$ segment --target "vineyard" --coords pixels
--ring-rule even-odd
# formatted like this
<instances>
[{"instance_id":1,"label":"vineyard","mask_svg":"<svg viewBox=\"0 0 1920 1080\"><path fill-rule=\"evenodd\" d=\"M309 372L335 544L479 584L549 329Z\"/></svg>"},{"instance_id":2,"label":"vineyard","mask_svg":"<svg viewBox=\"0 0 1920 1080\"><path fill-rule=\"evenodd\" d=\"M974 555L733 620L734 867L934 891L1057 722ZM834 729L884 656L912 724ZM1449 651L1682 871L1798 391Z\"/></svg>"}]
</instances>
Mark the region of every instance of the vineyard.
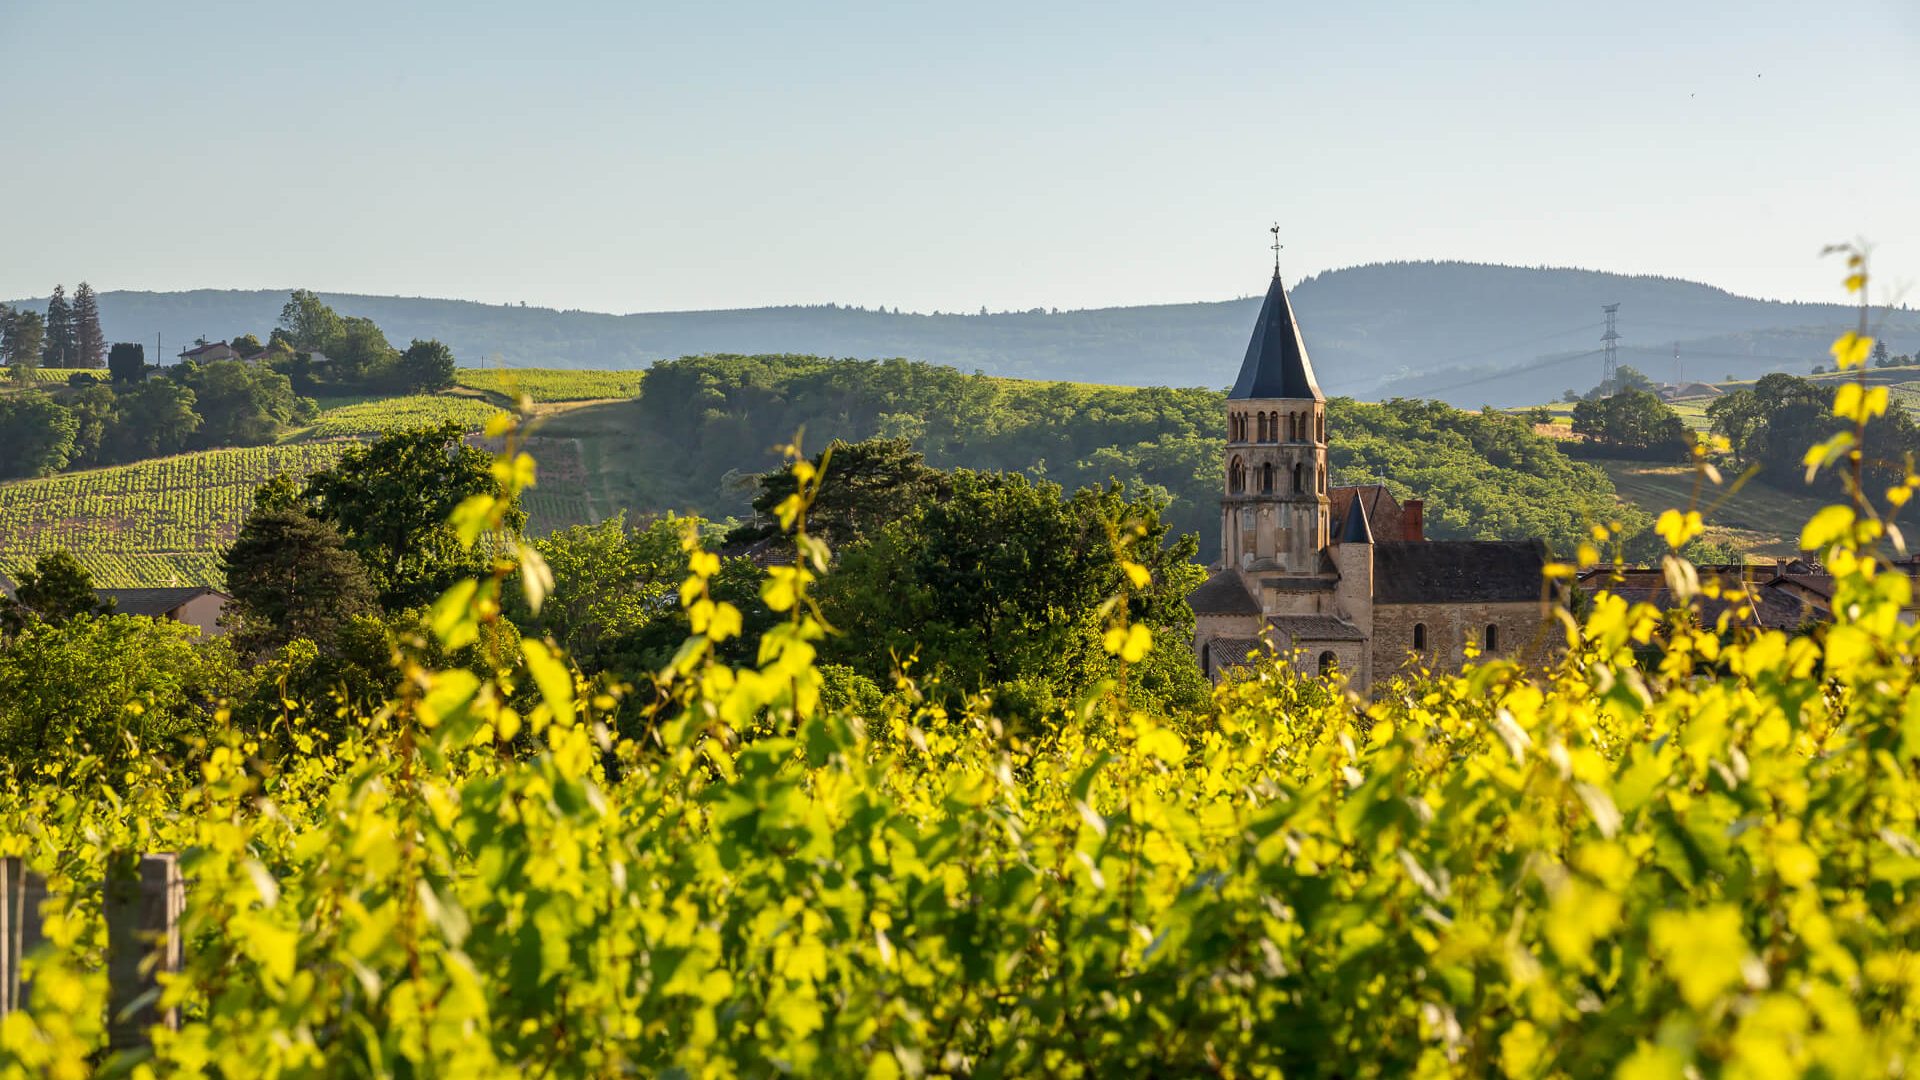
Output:
<instances>
[{"instance_id":1,"label":"vineyard","mask_svg":"<svg viewBox=\"0 0 1920 1080\"><path fill-rule=\"evenodd\" d=\"M1716 627L1602 594L1578 617L1559 611L1565 649L1544 669L1491 659L1456 674L1413 672L1368 704L1283 662L1259 662L1195 714L1147 715L1108 689L1043 732L1011 733L982 698L956 713L927 705L908 680L888 700L858 709L827 694L807 595L826 553L804 535L761 593L786 622L763 638L757 669L721 665L713 647L741 630L741 613L709 592L720 563L689 534L682 603L696 632L652 688L644 738L621 738L611 725L612 696L539 640L489 645L500 681L412 656L401 696L344 728L299 703L256 728L217 716L192 769L133 744L35 762L34 778L0 790L0 837L48 886L46 945L35 954L29 1007L0 1026L0 1065L16 1075L85 1075L102 1061L107 1002L99 889L111 851L184 851L186 955L157 1002L180 1021L145 1029L154 1075L735 1076L1834 1076L1910 1075L1920 1047L1920 666L1911 581L1880 562L1881 521L1833 506L1809 522L1803 540L1835 572L1837 625L1815 638L1745 626L1736 606ZM497 613L504 572L450 589L431 621L443 647L474 645ZM1106 648L1137 661L1121 578ZM800 472L796 522L819 482ZM506 497L480 508L497 529Z\"/></svg>"},{"instance_id":2,"label":"vineyard","mask_svg":"<svg viewBox=\"0 0 1920 1080\"><path fill-rule=\"evenodd\" d=\"M43 387L49 387L66 384L71 376L78 373L84 373L104 379L108 375L104 369L59 368L35 368L30 374L28 385ZM6 372L0 370L0 389L20 387Z\"/></svg>"},{"instance_id":3,"label":"vineyard","mask_svg":"<svg viewBox=\"0 0 1920 1080\"><path fill-rule=\"evenodd\" d=\"M299 475L331 465L347 445L340 443L307 444L215 450L78 473L0 485L0 536L5 537L3 569L16 569L42 554L61 547L74 553L96 574L96 584L104 587L217 582L218 548L231 540L251 505L253 489L277 471Z\"/></svg>"},{"instance_id":4,"label":"vineyard","mask_svg":"<svg viewBox=\"0 0 1920 1080\"><path fill-rule=\"evenodd\" d=\"M479 430L498 409L474 398L419 394L368 400L326 409L318 414L311 425L299 434L304 439L372 438L390 430L432 426L452 421L470 430Z\"/></svg>"},{"instance_id":5,"label":"vineyard","mask_svg":"<svg viewBox=\"0 0 1920 1080\"><path fill-rule=\"evenodd\" d=\"M536 403L550 403L631 398L638 395L645 372L641 370L621 371L570 369L462 369L456 378L459 385L511 399L523 394Z\"/></svg>"}]
</instances>

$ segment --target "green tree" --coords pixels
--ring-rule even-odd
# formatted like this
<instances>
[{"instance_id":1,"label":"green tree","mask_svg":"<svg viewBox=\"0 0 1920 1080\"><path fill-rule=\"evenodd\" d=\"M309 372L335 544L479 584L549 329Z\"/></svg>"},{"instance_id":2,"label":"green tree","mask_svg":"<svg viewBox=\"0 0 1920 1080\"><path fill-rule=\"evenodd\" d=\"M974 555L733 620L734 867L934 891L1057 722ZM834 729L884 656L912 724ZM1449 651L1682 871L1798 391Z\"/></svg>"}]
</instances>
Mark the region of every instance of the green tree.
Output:
<instances>
[{"instance_id":1,"label":"green tree","mask_svg":"<svg viewBox=\"0 0 1920 1080\"><path fill-rule=\"evenodd\" d=\"M273 441L289 427L311 413L310 406L294 394L290 378L268 367L234 359L208 362L183 375L181 382L195 394L196 409L203 419L193 444L200 447L259 445Z\"/></svg>"},{"instance_id":2,"label":"green tree","mask_svg":"<svg viewBox=\"0 0 1920 1080\"><path fill-rule=\"evenodd\" d=\"M57 623L40 622L27 626L0 649L0 757L16 762L41 760L69 739L80 752L95 751L112 766L146 750L183 751L189 739L204 733L216 703L239 692L245 683L224 640L201 643L195 627L140 616L82 616Z\"/></svg>"},{"instance_id":3,"label":"green tree","mask_svg":"<svg viewBox=\"0 0 1920 1080\"><path fill-rule=\"evenodd\" d=\"M437 340L414 339L396 363L396 384L402 389L421 392L439 391L452 386L457 372L456 360L448 347Z\"/></svg>"},{"instance_id":4,"label":"green tree","mask_svg":"<svg viewBox=\"0 0 1920 1080\"><path fill-rule=\"evenodd\" d=\"M106 344L100 323L100 315L97 296L89 283L82 281L76 289L73 305L76 353L73 366L92 369L101 368L105 362Z\"/></svg>"},{"instance_id":5,"label":"green tree","mask_svg":"<svg viewBox=\"0 0 1920 1080\"><path fill-rule=\"evenodd\" d=\"M251 513L223 557L224 573L233 601L236 646L256 656L281 648L296 639L309 639L324 653L332 653L349 618L375 613L375 596L363 564L348 551L336 527L294 509L263 509Z\"/></svg>"},{"instance_id":6,"label":"green tree","mask_svg":"<svg viewBox=\"0 0 1920 1080\"><path fill-rule=\"evenodd\" d=\"M513 615L529 632L551 636L588 669L601 666L601 643L632 634L644 625L677 610L676 592L685 570L685 558L679 547L683 528L697 523L669 515L642 528L628 528L623 513L593 525L575 525L534 541L553 572L555 584L536 617L510 594Z\"/></svg>"},{"instance_id":7,"label":"green tree","mask_svg":"<svg viewBox=\"0 0 1920 1080\"><path fill-rule=\"evenodd\" d=\"M187 449L191 438L202 422L194 407L196 400L193 391L171 379L151 379L121 393L118 398L118 421L107 437L108 455L115 461L128 461L178 453Z\"/></svg>"},{"instance_id":8,"label":"green tree","mask_svg":"<svg viewBox=\"0 0 1920 1080\"><path fill-rule=\"evenodd\" d=\"M14 382L23 384L31 381L33 373L39 368L46 338L44 317L40 313L29 310L14 310L6 320L4 328L4 338L0 340L0 350Z\"/></svg>"},{"instance_id":9,"label":"green tree","mask_svg":"<svg viewBox=\"0 0 1920 1080\"><path fill-rule=\"evenodd\" d=\"M0 478L32 477L50 475L66 468L73 454L78 423L72 412L44 393L30 391L0 398Z\"/></svg>"},{"instance_id":10,"label":"green tree","mask_svg":"<svg viewBox=\"0 0 1920 1080\"><path fill-rule=\"evenodd\" d=\"M144 381L147 371L143 344L122 342L113 344L108 356L108 366L113 382L117 384L130 384Z\"/></svg>"},{"instance_id":11,"label":"green tree","mask_svg":"<svg viewBox=\"0 0 1920 1080\"><path fill-rule=\"evenodd\" d=\"M1709 403L1705 410L1712 432L1726 438L1736 460L1744 464L1749 460L1749 445L1754 435L1764 425L1765 415L1758 396L1751 390L1743 389L1727 393Z\"/></svg>"},{"instance_id":12,"label":"green tree","mask_svg":"<svg viewBox=\"0 0 1920 1080\"><path fill-rule=\"evenodd\" d=\"M1123 574L1113 537L1137 535L1130 556L1149 570L1153 583L1134 595L1128 615L1151 630L1157 647L1181 661L1165 668L1132 672L1136 690L1162 700L1192 703L1204 692L1190 654L1194 618L1184 599L1205 574L1192 560L1196 544L1190 535L1171 540L1158 500L1128 500L1118 487L1081 490L1069 498L1055 485L1005 473L953 472L950 492L846 551L837 570L824 579L820 595L828 621L845 632L828 643L827 652L877 683L890 683L898 662L918 653L918 671L935 675L952 693L995 692L1008 710L1034 722L1116 672L1116 662L1102 649L1103 601L1122 590Z\"/></svg>"},{"instance_id":13,"label":"green tree","mask_svg":"<svg viewBox=\"0 0 1920 1080\"><path fill-rule=\"evenodd\" d=\"M1679 415L1655 394L1643 390L1627 389L1604 398L1580 401L1573 409L1572 428L1574 433L1610 448L1642 454L1677 456L1685 453L1685 426Z\"/></svg>"},{"instance_id":14,"label":"green tree","mask_svg":"<svg viewBox=\"0 0 1920 1080\"><path fill-rule=\"evenodd\" d=\"M338 381L354 383L378 381L390 374L398 361L399 355L392 347L379 327L370 319L348 316L338 319L339 330L329 347L323 350L333 362L331 375Z\"/></svg>"},{"instance_id":15,"label":"green tree","mask_svg":"<svg viewBox=\"0 0 1920 1080\"><path fill-rule=\"evenodd\" d=\"M74 415L76 427L70 464L73 468L103 464L108 447L108 440L113 429L119 422L118 397L110 386L96 382L89 383L66 396L61 403Z\"/></svg>"},{"instance_id":16,"label":"green tree","mask_svg":"<svg viewBox=\"0 0 1920 1080\"><path fill-rule=\"evenodd\" d=\"M56 285L49 300L45 318L45 334L42 352L42 366L61 368L78 366L79 351L78 330L73 310L67 299L63 285Z\"/></svg>"},{"instance_id":17,"label":"green tree","mask_svg":"<svg viewBox=\"0 0 1920 1080\"><path fill-rule=\"evenodd\" d=\"M281 312L278 324L298 351L329 351L341 333L340 316L308 289L294 290Z\"/></svg>"},{"instance_id":18,"label":"green tree","mask_svg":"<svg viewBox=\"0 0 1920 1080\"><path fill-rule=\"evenodd\" d=\"M232 338L228 344L244 357L250 358L262 351L264 347L256 335L249 332Z\"/></svg>"},{"instance_id":19,"label":"green tree","mask_svg":"<svg viewBox=\"0 0 1920 1080\"><path fill-rule=\"evenodd\" d=\"M366 568L382 605L391 610L428 604L458 579L486 574L492 556L483 543L470 550L463 548L447 520L453 509L470 496L494 491L490 456L467 443L460 424L389 433L370 444L349 449L334 467L309 476L301 498L309 514L332 523ZM516 507L508 517L515 531L525 522L525 513Z\"/></svg>"},{"instance_id":20,"label":"green tree","mask_svg":"<svg viewBox=\"0 0 1920 1080\"><path fill-rule=\"evenodd\" d=\"M1604 380L1586 394L1572 397L1567 400L1598 399L1614 395L1627 390L1641 390L1651 392L1655 389L1655 385L1651 379L1630 365L1621 365L1610 380Z\"/></svg>"},{"instance_id":21,"label":"green tree","mask_svg":"<svg viewBox=\"0 0 1920 1080\"><path fill-rule=\"evenodd\" d=\"M112 604L102 602L95 593L91 574L74 556L64 550L56 550L39 557L34 566L19 572L15 597L21 605L45 621L58 623L83 615L107 612Z\"/></svg>"},{"instance_id":22,"label":"green tree","mask_svg":"<svg viewBox=\"0 0 1920 1080\"><path fill-rule=\"evenodd\" d=\"M808 514L808 531L837 549L877 533L893 520L914 512L919 505L943 494L945 475L926 465L923 456L904 439L873 438L853 443L837 440L810 462L815 469L825 468L823 487ZM727 540L737 543L778 535L783 532L776 509L796 491L792 470L780 467L759 476L759 493L752 502L756 520L730 534Z\"/></svg>"}]
</instances>

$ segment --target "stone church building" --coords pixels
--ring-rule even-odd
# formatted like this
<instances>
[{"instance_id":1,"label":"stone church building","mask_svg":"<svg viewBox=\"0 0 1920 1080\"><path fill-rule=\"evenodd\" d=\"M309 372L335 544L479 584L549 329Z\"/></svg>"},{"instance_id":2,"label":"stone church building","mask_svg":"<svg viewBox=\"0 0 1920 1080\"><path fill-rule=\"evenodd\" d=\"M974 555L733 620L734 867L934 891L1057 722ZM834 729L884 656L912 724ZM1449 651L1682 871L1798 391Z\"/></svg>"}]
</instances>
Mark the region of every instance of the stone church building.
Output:
<instances>
[{"instance_id":1,"label":"stone church building","mask_svg":"<svg viewBox=\"0 0 1920 1080\"><path fill-rule=\"evenodd\" d=\"M1458 665L1467 646L1504 655L1539 645L1545 625L1544 546L1538 541L1427 541L1423 534L1423 503L1414 499L1400 504L1383 486L1329 487L1326 408L1282 282L1275 273L1227 404L1221 556L1207 581L1189 596L1196 618L1196 654L1203 669L1214 679L1272 648L1306 671L1340 669L1361 692L1418 658L1440 667Z\"/></svg>"}]
</instances>

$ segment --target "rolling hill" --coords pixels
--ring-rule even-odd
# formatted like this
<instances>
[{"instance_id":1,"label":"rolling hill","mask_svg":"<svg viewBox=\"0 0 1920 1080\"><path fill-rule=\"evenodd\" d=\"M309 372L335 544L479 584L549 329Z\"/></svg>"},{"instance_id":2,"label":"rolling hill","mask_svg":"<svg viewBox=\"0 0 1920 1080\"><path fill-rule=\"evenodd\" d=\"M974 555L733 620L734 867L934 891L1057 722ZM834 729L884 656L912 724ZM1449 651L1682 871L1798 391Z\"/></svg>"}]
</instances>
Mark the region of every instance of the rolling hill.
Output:
<instances>
[{"instance_id":1,"label":"rolling hill","mask_svg":"<svg viewBox=\"0 0 1920 1080\"><path fill-rule=\"evenodd\" d=\"M1601 304L1620 303L1621 359L1658 378L1671 377L1676 342L1685 378L1749 378L1774 370L1806 371L1825 359L1826 344L1853 316L1843 305L1758 301L1692 281L1581 270L1426 262L1375 264L1332 271L1300 280L1291 291L1319 375L1328 392L1362 397L1432 397L1465 406L1518 404L1546 399L1598 381ZM373 318L396 343L427 336L447 342L468 366L636 369L666 358L705 353L796 353L861 358L907 357L1000 376L1128 385L1225 386L1236 371L1259 299L1089 310L927 315L829 305L620 315L416 298L323 294L339 311ZM219 339L271 328L288 290L102 293L103 326L110 340L163 341L169 355L197 336ZM1883 331L1895 353L1920 349L1920 312L1901 310L1888 314Z\"/></svg>"}]
</instances>

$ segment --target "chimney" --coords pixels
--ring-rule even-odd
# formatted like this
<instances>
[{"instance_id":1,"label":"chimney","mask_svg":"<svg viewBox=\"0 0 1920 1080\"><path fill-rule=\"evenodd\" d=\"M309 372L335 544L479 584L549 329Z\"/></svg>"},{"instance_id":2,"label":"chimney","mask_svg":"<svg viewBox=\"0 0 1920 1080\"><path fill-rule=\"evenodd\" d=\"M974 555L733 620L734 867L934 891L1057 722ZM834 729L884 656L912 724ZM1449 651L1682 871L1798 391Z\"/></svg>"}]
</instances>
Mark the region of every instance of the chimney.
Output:
<instances>
[{"instance_id":1,"label":"chimney","mask_svg":"<svg viewBox=\"0 0 1920 1080\"><path fill-rule=\"evenodd\" d=\"M1409 541L1424 541L1424 501L1420 499L1407 499L1402 505L1403 539Z\"/></svg>"}]
</instances>

